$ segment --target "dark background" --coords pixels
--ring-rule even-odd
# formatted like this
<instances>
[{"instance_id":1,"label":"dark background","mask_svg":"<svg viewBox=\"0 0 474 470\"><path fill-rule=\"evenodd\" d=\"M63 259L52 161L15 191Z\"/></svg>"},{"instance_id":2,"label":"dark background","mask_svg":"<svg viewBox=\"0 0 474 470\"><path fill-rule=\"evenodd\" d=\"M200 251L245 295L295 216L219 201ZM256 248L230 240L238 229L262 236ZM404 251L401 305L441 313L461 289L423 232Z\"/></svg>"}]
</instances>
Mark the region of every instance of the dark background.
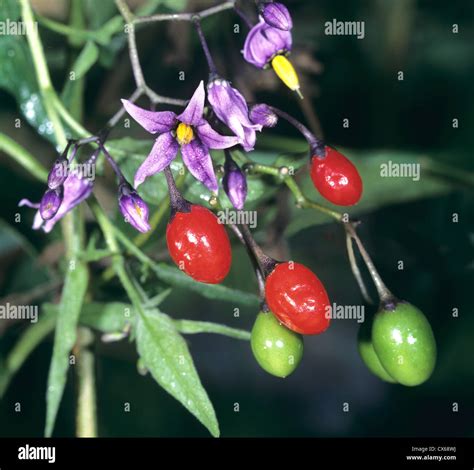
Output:
<instances>
[{"instance_id":1,"label":"dark background","mask_svg":"<svg viewBox=\"0 0 474 470\"><path fill-rule=\"evenodd\" d=\"M334 321L330 329L319 337L306 337L304 359L294 374L284 380L271 377L257 366L248 343L214 335L187 336L200 377L215 407L223 436L472 436L474 411L473 386L473 247L474 241L472 177L470 185L455 179L452 191L432 197L388 205L363 213L360 234L391 291L421 308L431 321L439 348L438 364L430 381L416 388L385 384L370 374L358 356L356 339L358 326L355 321ZM293 14L295 49L292 56L301 74L306 98L314 106L328 142L362 151L392 149L432 155L439 161L468 175L474 170L472 151L474 53L473 3L469 1L306 1L286 2ZM125 342L105 347L98 339L96 343L99 432L101 436L207 436L207 431L178 403L165 393L151 378L137 375L135 348ZM186 98L207 71L193 31L185 24L153 25L138 33L140 55L149 84L161 94ZM347 261L343 231L333 223L303 229L285 242L279 236L273 250L291 253L291 258L311 266L326 284L331 299L339 304L356 304L362 301ZM239 55L245 32L232 34L236 17L230 11L203 23L220 70L241 86L248 99L271 102L304 120L306 116L294 98L267 73L257 72L243 63ZM41 436L44 424L46 381L52 346L50 339L37 349L13 381L0 404L0 436ZM85 125L97 129L115 111L119 98L128 95L134 88L126 52L117 40L117 56L109 51L109 66L96 65L86 80ZM243 308L235 319L232 304L207 300L195 294L175 290L161 308L175 317L216 321L250 330L256 312ZM2 227L0 293L2 297L39 283L42 271L11 241ZM42 188L2 154L0 178L2 197L0 217L10 224L20 197L39 198ZM62 37L40 29L55 81L62 83L70 52ZM57 422L55 436L74 435L75 377L72 370ZM342 21L365 20L365 39L324 35L323 23L334 18ZM28 224L21 224L19 231L41 255L44 264L53 257L59 234L48 236L30 230ZM234 267L225 284L248 290L255 289L248 263L236 248ZM44 162L52 161L51 147L26 127L19 140ZM6 133L17 110L14 98L0 91L0 122ZM6 354L23 328L17 325L0 336L0 352ZM66 9L61 2L35 2L58 20ZM99 295L110 299L123 300L122 290L114 284ZM283 124L269 135L298 137L291 128ZM350 129L342 128L342 118L350 117ZM179 70L187 73L184 83L177 79ZM123 413L123 403L131 403L131 413ZM395 78L400 69L406 76L402 83ZM22 403L22 413L14 413L15 402ZM452 129L452 118L459 118L459 129ZM452 34L453 22L459 24L459 34ZM397 270L397 261L404 260L404 271ZM452 318L452 308L459 308L459 318ZM452 213L459 214L459 223L452 223ZM343 412L343 403L349 403L350 412ZM453 403L458 403L459 412L452 412ZM275 234L261 234L263 241ZM113 11L113 2L103 2ZM108 187L101 188L106 199ZM241 411L233 411L237 402ZM134 127L137 136L145 137Z\"/></svg>"}]
</instances>

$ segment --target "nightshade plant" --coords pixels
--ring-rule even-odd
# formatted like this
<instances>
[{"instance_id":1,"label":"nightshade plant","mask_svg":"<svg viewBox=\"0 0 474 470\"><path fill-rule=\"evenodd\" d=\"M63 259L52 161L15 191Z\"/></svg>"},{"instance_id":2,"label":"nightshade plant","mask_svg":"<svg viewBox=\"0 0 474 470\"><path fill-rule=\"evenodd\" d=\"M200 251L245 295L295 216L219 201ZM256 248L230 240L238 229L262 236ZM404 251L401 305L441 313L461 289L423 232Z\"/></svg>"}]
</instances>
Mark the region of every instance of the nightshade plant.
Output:
<instances>
[{"instance_id":1,"label":"nightshade plant","mask_svg":"<svg viewBox=\"0 0 474 470\"><path fill-rule=\"evenodd\" d=\"M28 35L29 47L53 132L50 137L60 152L48 173L24 150L9 153L45 183L44 195L38 204L23 198L18 205L36 208L33 227L49 233L61 220L67 260L60 304L45 304L39 325L32 327L40 339L55 328L54 348L48 380L45 434L51 437L64 388L71 350L77 355L80 387L77 416L78 436L97 436L93 379L93 357L88 349L92 329L102 332L104 342L128 337L136 342L141 364L163 388L187 408L214 436L219 436L219 426L210 400L200 381L182 333L214 332L250 341L256 360L266 372L284 378L294 371L303 358L303 336L322 334L330 325L330 301L322 280L298 260L274 260L263 252L245 223L221 224L215 213L228 203L240 212L246 208L252 183L271 176L274 184L284 184L291 192L299 209L312 209L339 222L346 232L351 267L364 296L368 298L351 245L354 240L380 297L380 307L369 333L359 340L361 356L371 370L382 379L412 387L427 380L435 367L436 345L428 320L418 309L395 298L385 286L357 234L355 220L304 195L294 175L294 169L310 170L315 189L311 197L320 193L327 201L340 206L353 206L363 198L362 179L355 165L296 119L270 103L250 104L228 78L220 77L201 27L201 20L229 9L244 15L231 0L199 12L135 16L123 0L117 0L119 30L125 24L136 89L101 131L90 133L68 111L53 89L38 32ZM196 84L192 97L170 98L157 95L146 83L137 53L135 30L139 25L166 20L188 21L195 27L210 70ZM184 287L207 297L253 306L257 318L251 333L214 323L172 319L157 308L169 292L146 293L125 255L133 257L152 272L163 285ZM284 84L303 98L297 73L287 57L291 50L293 21L287 7L277 2L257 1L258 23L243 17L250 29L242 46L243 59L258 68L272 67ZM277 126L280 119L287 120L308 142L307 165L289 160L283 165L267 165L254 160L252 152L262 132ZM120 152L108 136L128 114L155 138L132 178L121 168L128 156ZM118 211L123 219L141 234L133 241L108 216L93 195L94 183L87 175L94 174L100 162L109 164L116 178ZM232 249L227 227L243 243L255 269L258 296L220 285L232 266ZM108 259L109 267L101 274L105 281L116 275L128 297L128 303L101 304L86 296L90 274L87 263ZM170 207L166 238L169 254L177 267L155 262L141 247L149 237L164 237L155 230ZM165 175L168 191L153 215L142 190L159 172ZM78 205L86 201L102 233L102 247L94 237L85 245L83 213ZM21 0L22 21L33 22L34 15L28 0ZM201 197L184 196L183 183L193 185ZM144 107L134 103L145 95L151 104ZM193 177L187 179L185 167ZM2 392L7 382L0 382ZM229 201L222 197L221 187Z\"/></svg>"}]
</instances>

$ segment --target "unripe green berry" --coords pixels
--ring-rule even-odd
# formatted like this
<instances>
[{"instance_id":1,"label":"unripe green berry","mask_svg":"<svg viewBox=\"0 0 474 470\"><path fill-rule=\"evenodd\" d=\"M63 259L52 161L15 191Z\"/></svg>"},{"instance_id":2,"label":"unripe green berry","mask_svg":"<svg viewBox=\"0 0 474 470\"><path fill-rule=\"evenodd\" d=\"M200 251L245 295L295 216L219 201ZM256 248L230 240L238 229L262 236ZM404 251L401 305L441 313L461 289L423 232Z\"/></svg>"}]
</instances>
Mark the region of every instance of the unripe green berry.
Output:
<instances>
[{"instance_id":1,"label":"unripe green berry","mask_svg":"<svg viewBox=\"0 0 474 470\"><path fill-rule=\"evenodd\" d=\"M275 376L284 378L293 372L301 361L303 353L303 341L301 336L282 325L271 312L260 312L257 317L251 333L251 347L254 355L257 361L262 368L269 373Z\"/></svg>"},{"instance_id":2,"label":"unripe green berry","mask_svg":"<svg viewBox=\"0 0 474 470\"><path fill-rule=\"evenodd\" d=\"M424 314L410 303L395 301L386 302L382 308L375 316L372 328L372 340L374 349L384 369L400 384L408 386L416 386L428 380L434 369L436 361L436 343L430 324Z\"/></svg>"},{"instance_id":3,"label":"unripe green berry","mask_svg":"<svg viewBox=\"0 0 474 470\"><path fill-rule=\"evenodd\" d=\"M397 383L388 373L384 368L375 352L371 338L372 320L363 323L360 328L358 338L358 351L363 361L367 367L374 375L387 382L392 383Z\"/></svg>"}]
</instances>

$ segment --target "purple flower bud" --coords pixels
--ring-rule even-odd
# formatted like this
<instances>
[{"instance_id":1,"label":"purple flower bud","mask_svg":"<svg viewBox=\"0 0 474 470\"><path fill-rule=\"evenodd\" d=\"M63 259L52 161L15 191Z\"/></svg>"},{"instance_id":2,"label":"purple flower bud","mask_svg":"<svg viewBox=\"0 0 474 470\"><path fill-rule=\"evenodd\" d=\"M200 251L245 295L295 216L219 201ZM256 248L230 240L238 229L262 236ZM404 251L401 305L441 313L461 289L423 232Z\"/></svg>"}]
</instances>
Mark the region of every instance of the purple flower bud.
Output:
<instances>
[{"instance_id":1,"label":"purple flower bud","mask_svg":"<svg viewBox=\"0 0 474 470\"><path fill-rule=\"evenodd\" d=\"M48 189L44 194L40 202L40 208L39 208L41 216L44 221L52 219L58 211L61 205L63 200L64 192L63 186L60 186L54 189Z\"/></svg>"},{"instance_id":2,"label":"purple flower bud","mask_svg":"<svg viewBox=\"0 0 474 470\"><path fill-rule=\"evenodd\" d=\"M229 199L234 207L239 210L243 209L247 194L247 184L246 177L244 173L230 156L227 153L224 168L223 187Z\"/></svg>"},{"instance_id":3,"label":"purple flower bud","mask_svg":"<svg viewBox=\"0 0 474 470\"><path fill-rule=\"evenodd\" d=\"M119 207L121 212L124 217L126 222L130 223L135 229L143 233L149 231L151 228L148 222L149 212L148 206L133 188L128 183L124 182L119 186Z\"/></svg>"},{"instance_id":4,"label":"purple flower bud","mask_svg":"<svg viewBox=\"0 0 474 470\"><path fill-rule=\"evenodd\" d=\"M67 159L61 156L54 163L48 176L48 187L51 189L55 189L64 184L69 172L68 161Z\"/></svg>"},{"instance_id":5,"label":"purple flower bud","mask_svg":"<svg viewBox=\"0 0 474 470\"><path fill-rule=\"evenodd\" d=\"M251 107L249 116L251 121L264 127L275 127L278 121L278 117L271 108L271 107L267 105L262 103L263 104L258 104Z\"/></svg>"},{"instance_id":6,"label":"purple flower bud","mask_svg":"<svg viewBox=\"0 0 474 470\"><path fill-rule=\"evenodd\" d=\"M289 31L293 26L291 17L289 12L285 5L281 3L275 2L268 2L262 5L261 12L262 16L267 24L277 29L285 31Z\"/></svg>"}]
</instances>

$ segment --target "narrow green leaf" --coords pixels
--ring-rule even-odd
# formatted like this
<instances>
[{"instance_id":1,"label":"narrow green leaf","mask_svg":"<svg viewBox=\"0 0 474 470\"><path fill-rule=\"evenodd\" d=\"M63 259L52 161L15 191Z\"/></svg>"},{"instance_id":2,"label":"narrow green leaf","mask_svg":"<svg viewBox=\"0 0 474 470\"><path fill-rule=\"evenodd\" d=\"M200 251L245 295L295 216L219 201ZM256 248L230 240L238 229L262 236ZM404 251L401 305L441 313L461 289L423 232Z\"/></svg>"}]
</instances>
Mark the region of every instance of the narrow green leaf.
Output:
<instances>
[{"instance_id":1,"label":"narrow green leaf","mask_svg":"<svg viewBox=\"0 0 474 470\"><path fill-rule=\"evenodd\" d=\"M206 284L201 283L194 280L177 268L168 265L164 263L154 263L151 267L159 279L171 285L183 288L197 293L206 298L225 301L253 307L258 306L259 300L257 295L220 285Z\"/></svg>"},{"instance_id":2,"label":"narrow green leaf","mask_svg":"<svg viewBox=\"0 0 474 470\"><path fill-rule=\"evenodd\" d=\"M243 330L212 322L188 320L174 320L174 324L178 331L184 334L210 333L219 334L242 340L250 340L250 332Z\"/></svg>"},{"instance_id":3,"label":"narrow green leaf","mask_svg":"<svg viewBox=\"0 0 474 470\"><path fill-rule=\"evenodd\" d=\"M115 302L109 303L89 303L84 306L81 313L80 322L82 324L105 333L110 333L123 331L128 323L133 322L134 314L133 308L130 304Z\"/></svg>"},{"instance_id":4,"label":"narrow green leaf","mask_svg":"<svg viewBox=\"0 0 474 470\"><path fill-rule=\"evenodd\" d=\"M3 396L11 380L15 374L21 367L32 352L54 329L56 321L56 316L55 312L44 311L39 317L38 322L33 324L26 329L8 355L0 371L0 398Z\"/></svg>"},{"instance_id":5,"label":"narrow green leaf","mask_svg":"<svg viewBox=\"0 0 474 470\"><path fill-rule=\"evenodd\" d=\"M77 80L83 77L96 62L98 59L99 54L99 50L97 46L92 41L88 41L84 47L74 63L73 67L71 68L71 72L74 72L74 80Z\"/></svg>"},{"instance_id":6,"label":"narrow green leaf","mask_svg":"<svg viewBox=\"0 0 474 470\"><path fill-rule=\"evenodd\" d=\"M136 341L138 352L144 364L158 384L162 387L195 416L209 431L215 437L219 437L219 428L214 409L205 390L202 385L185 341L177 331L170 317L158 312L152 313L148 312L142 317L137 317Z\"/></svg>"},{"instance_id":7,"label":"narrow green leaf","mask_svg":"<svg viewBox=\"0 0 474 470\"><path fill-rule=\"evenodd\" d=\"M76 330L88 281L88 272L86 267L77 260L73 268L67 271L60 304L54 343L52 359L49 372L46 397L47 407L46 414L45 437L51 437L66 382L68 367L69 369L69 355L71 350L75 343L77 334Z\"/></svg>"}]
</instances>

